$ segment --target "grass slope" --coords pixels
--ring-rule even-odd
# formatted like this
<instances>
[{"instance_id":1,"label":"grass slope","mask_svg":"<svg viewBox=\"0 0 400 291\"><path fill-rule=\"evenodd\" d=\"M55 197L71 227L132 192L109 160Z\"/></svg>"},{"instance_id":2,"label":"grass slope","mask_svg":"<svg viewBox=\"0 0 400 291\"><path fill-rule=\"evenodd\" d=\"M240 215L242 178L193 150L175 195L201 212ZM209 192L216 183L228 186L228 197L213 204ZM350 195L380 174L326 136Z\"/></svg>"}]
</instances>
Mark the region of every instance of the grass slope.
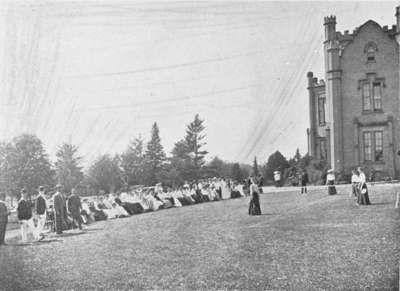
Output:
<instances>
[{"instance_id":1,"label":"grass slope","mask_svg":"<svg viewBox=\"0 0 400 291\"><path fill-rule=\"evenodd\" d=\"M250 218L247 214L247 199L241 199L202 204L178 209L170 209L117 220L101 222L91 225L84 234L68 234L63 237L50 236L43 242L25 246L12 245L0 248L0 289L6 290L19 289L138 289L161 289L182 290L195 289L298 290L361 289L394 290L398 288L399 239L400 235L399 210L394 208L393 186L373 186L370 191L372 206L357 207L347 193L328 197L324 191L318 190L302 196L295 191L261 195L263 216Z\"/></svg>"}]
</instances>

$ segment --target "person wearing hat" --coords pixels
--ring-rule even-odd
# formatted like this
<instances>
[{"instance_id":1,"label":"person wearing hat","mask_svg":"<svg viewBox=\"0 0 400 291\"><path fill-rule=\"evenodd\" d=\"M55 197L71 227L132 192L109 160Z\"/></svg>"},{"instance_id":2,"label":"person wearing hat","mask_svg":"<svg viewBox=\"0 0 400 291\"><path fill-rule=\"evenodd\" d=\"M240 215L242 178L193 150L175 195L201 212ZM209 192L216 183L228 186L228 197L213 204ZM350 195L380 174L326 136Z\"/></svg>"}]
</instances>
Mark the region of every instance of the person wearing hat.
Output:
<instances>
[{"instance_id":1,"label":"person wearing hat","mask_svg":"<svg viewBox=\"0 0 400 291\"><path fill-rule=\"evenodd\" d=\"M46 202L44 191L44 187L40 185L39 189L39 193L35 200L35 210L38 221L37 228L37 232L41 235L43 231L45 224L47 215L46 211L47 207Z\"/></svg>"},{"instance_id":2,"label":"person wearing hat","mask_svg":"<svg viewBox=\"0 0 400 291\"><path fill-rule=\"evenodd\" d=\"M30 201L28 199L28 194L26 190L27 189L22 189L21 192L21 198L18 203L17 210L17 215L19 222L21 226L21 234L22 242L25 243L28 241L28 234L31 232L35 240L39 240L39 236L34 225L33 217L32 212L32 205Z\"/></svg>"},{"instance_id":3,"label":"person wearing hat","mask_svg":"<svg viewBox=\"0 0 400 291\"><path fill-rule=\"evenodd\" d=\"M4 192L0 192L0 246L3 245L5 245L5 237L6 229L8 221L8 216L10 215L10 211L8 211L5 201L5 194Z\"/></svg>"},{"instance_id":4,"label":"person wearing hat","mask_svg":"<svg viewBox=\"0 0 400 291\"><path fill-rule=\"evenodd\" d=\"M64 222L65 215L64 210L65 212L65 201L63 196L61 192L62 190L62 185L58 184L56 187L56 192L53 196L54 205L55 225L55 229L57 234L62 234Z\"/></svg>"},{"instance_id":5,"label":"person wearing hat","mask_svg":"<svg viewBox=\"0 0 400 291\"><path fill-rule=\"evenodd\" d=\"M333 169L329 169L327 172L326 183L327 186L328 184L328 195L333 195L337 194L336 189L334 185L335 185L335 177Z\"/></svg>"}]
</instances>

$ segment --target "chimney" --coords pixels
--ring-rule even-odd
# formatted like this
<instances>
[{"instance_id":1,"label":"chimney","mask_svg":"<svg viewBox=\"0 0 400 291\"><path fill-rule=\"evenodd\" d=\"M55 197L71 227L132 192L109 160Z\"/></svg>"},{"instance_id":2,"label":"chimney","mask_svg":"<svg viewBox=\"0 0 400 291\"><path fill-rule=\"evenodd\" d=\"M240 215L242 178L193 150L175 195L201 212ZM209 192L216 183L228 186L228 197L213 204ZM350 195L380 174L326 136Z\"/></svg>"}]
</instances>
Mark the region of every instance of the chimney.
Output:
<instances>
[{"instance_id":1,"label":"chimney","mask_svg":"<svg viewBox=\"0 0 400 291\"><path fill-rule=\"evenodd\" d=\"M325 41L331 40L335 40L336 38L336 17L332 15L324 18L325 34Z\"/></svg>"}]
</instances>

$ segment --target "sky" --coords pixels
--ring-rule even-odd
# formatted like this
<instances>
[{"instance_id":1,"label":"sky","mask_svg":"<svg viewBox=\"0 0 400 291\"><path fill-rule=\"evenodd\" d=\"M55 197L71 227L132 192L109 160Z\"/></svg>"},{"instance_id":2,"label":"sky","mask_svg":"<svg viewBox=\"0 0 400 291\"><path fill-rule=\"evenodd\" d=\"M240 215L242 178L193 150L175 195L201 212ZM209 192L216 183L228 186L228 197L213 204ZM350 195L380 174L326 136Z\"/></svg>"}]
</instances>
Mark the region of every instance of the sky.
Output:
<instances>
[{"instance_id":1,"label":"sky","mask_svg":"<svg viewBox=\"0 0 400 291\"><path fill-rule=\"evenodd\" d=\"M260 163L265 163L269 155L279 149L287 157L293 156L297 147L303 155L307 150L306 130L309 125L307 81L306 74L311 70L318 78L323 78L323 17L336 14L338 31L353 30L371 18L381 25L394 25L396 2L293 2L143 2L110 0L103 1L1 1L0 7L0 140L7 141L22 133L36 134L42 141L52 160L59 145L66 141L77 145L86 166L102 154L122 153L132 139L140 135L148 141L152 124L157 121L164 150L169 153L176 142L184 136L186 126L197 112L205 121L209 158L217 156L225 160L249 163L256 157Z\"/></svg>"}]
</instances>

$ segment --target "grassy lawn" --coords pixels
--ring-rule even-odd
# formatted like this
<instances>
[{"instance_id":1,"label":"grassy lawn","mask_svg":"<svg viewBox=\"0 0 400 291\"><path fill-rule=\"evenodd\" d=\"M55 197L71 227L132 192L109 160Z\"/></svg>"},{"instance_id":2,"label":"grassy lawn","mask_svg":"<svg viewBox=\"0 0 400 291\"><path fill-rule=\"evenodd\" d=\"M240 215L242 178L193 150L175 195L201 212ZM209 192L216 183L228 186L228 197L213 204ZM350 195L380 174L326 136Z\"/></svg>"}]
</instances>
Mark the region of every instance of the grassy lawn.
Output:
<instances>
[{"instance_id":1,"label":"grassy lawn","mask_svg":"<svg viewBox=\"0 0 400 291\"><path fill-rule=\"evenodd\" d=\"M327 196L326 191L314 190L302 196L296 191L266 194L261 195L263 216L251 217L247 215L247 199L238 199L197 205L144 214L122 219L96 223L88 227L86 232L79 234L68 234L62 237L50 236L43 242L22 246L15 243L0 249L0 289L8 290L17 289L166 289L177 290L200 289L327 290L332 289L345 290L397 290L400 247L399 209L394 209L394 186L373 186L370 190L371 206L356 206L346 191L341 190L339 195Z\"/></svg>"}]
</instances>

